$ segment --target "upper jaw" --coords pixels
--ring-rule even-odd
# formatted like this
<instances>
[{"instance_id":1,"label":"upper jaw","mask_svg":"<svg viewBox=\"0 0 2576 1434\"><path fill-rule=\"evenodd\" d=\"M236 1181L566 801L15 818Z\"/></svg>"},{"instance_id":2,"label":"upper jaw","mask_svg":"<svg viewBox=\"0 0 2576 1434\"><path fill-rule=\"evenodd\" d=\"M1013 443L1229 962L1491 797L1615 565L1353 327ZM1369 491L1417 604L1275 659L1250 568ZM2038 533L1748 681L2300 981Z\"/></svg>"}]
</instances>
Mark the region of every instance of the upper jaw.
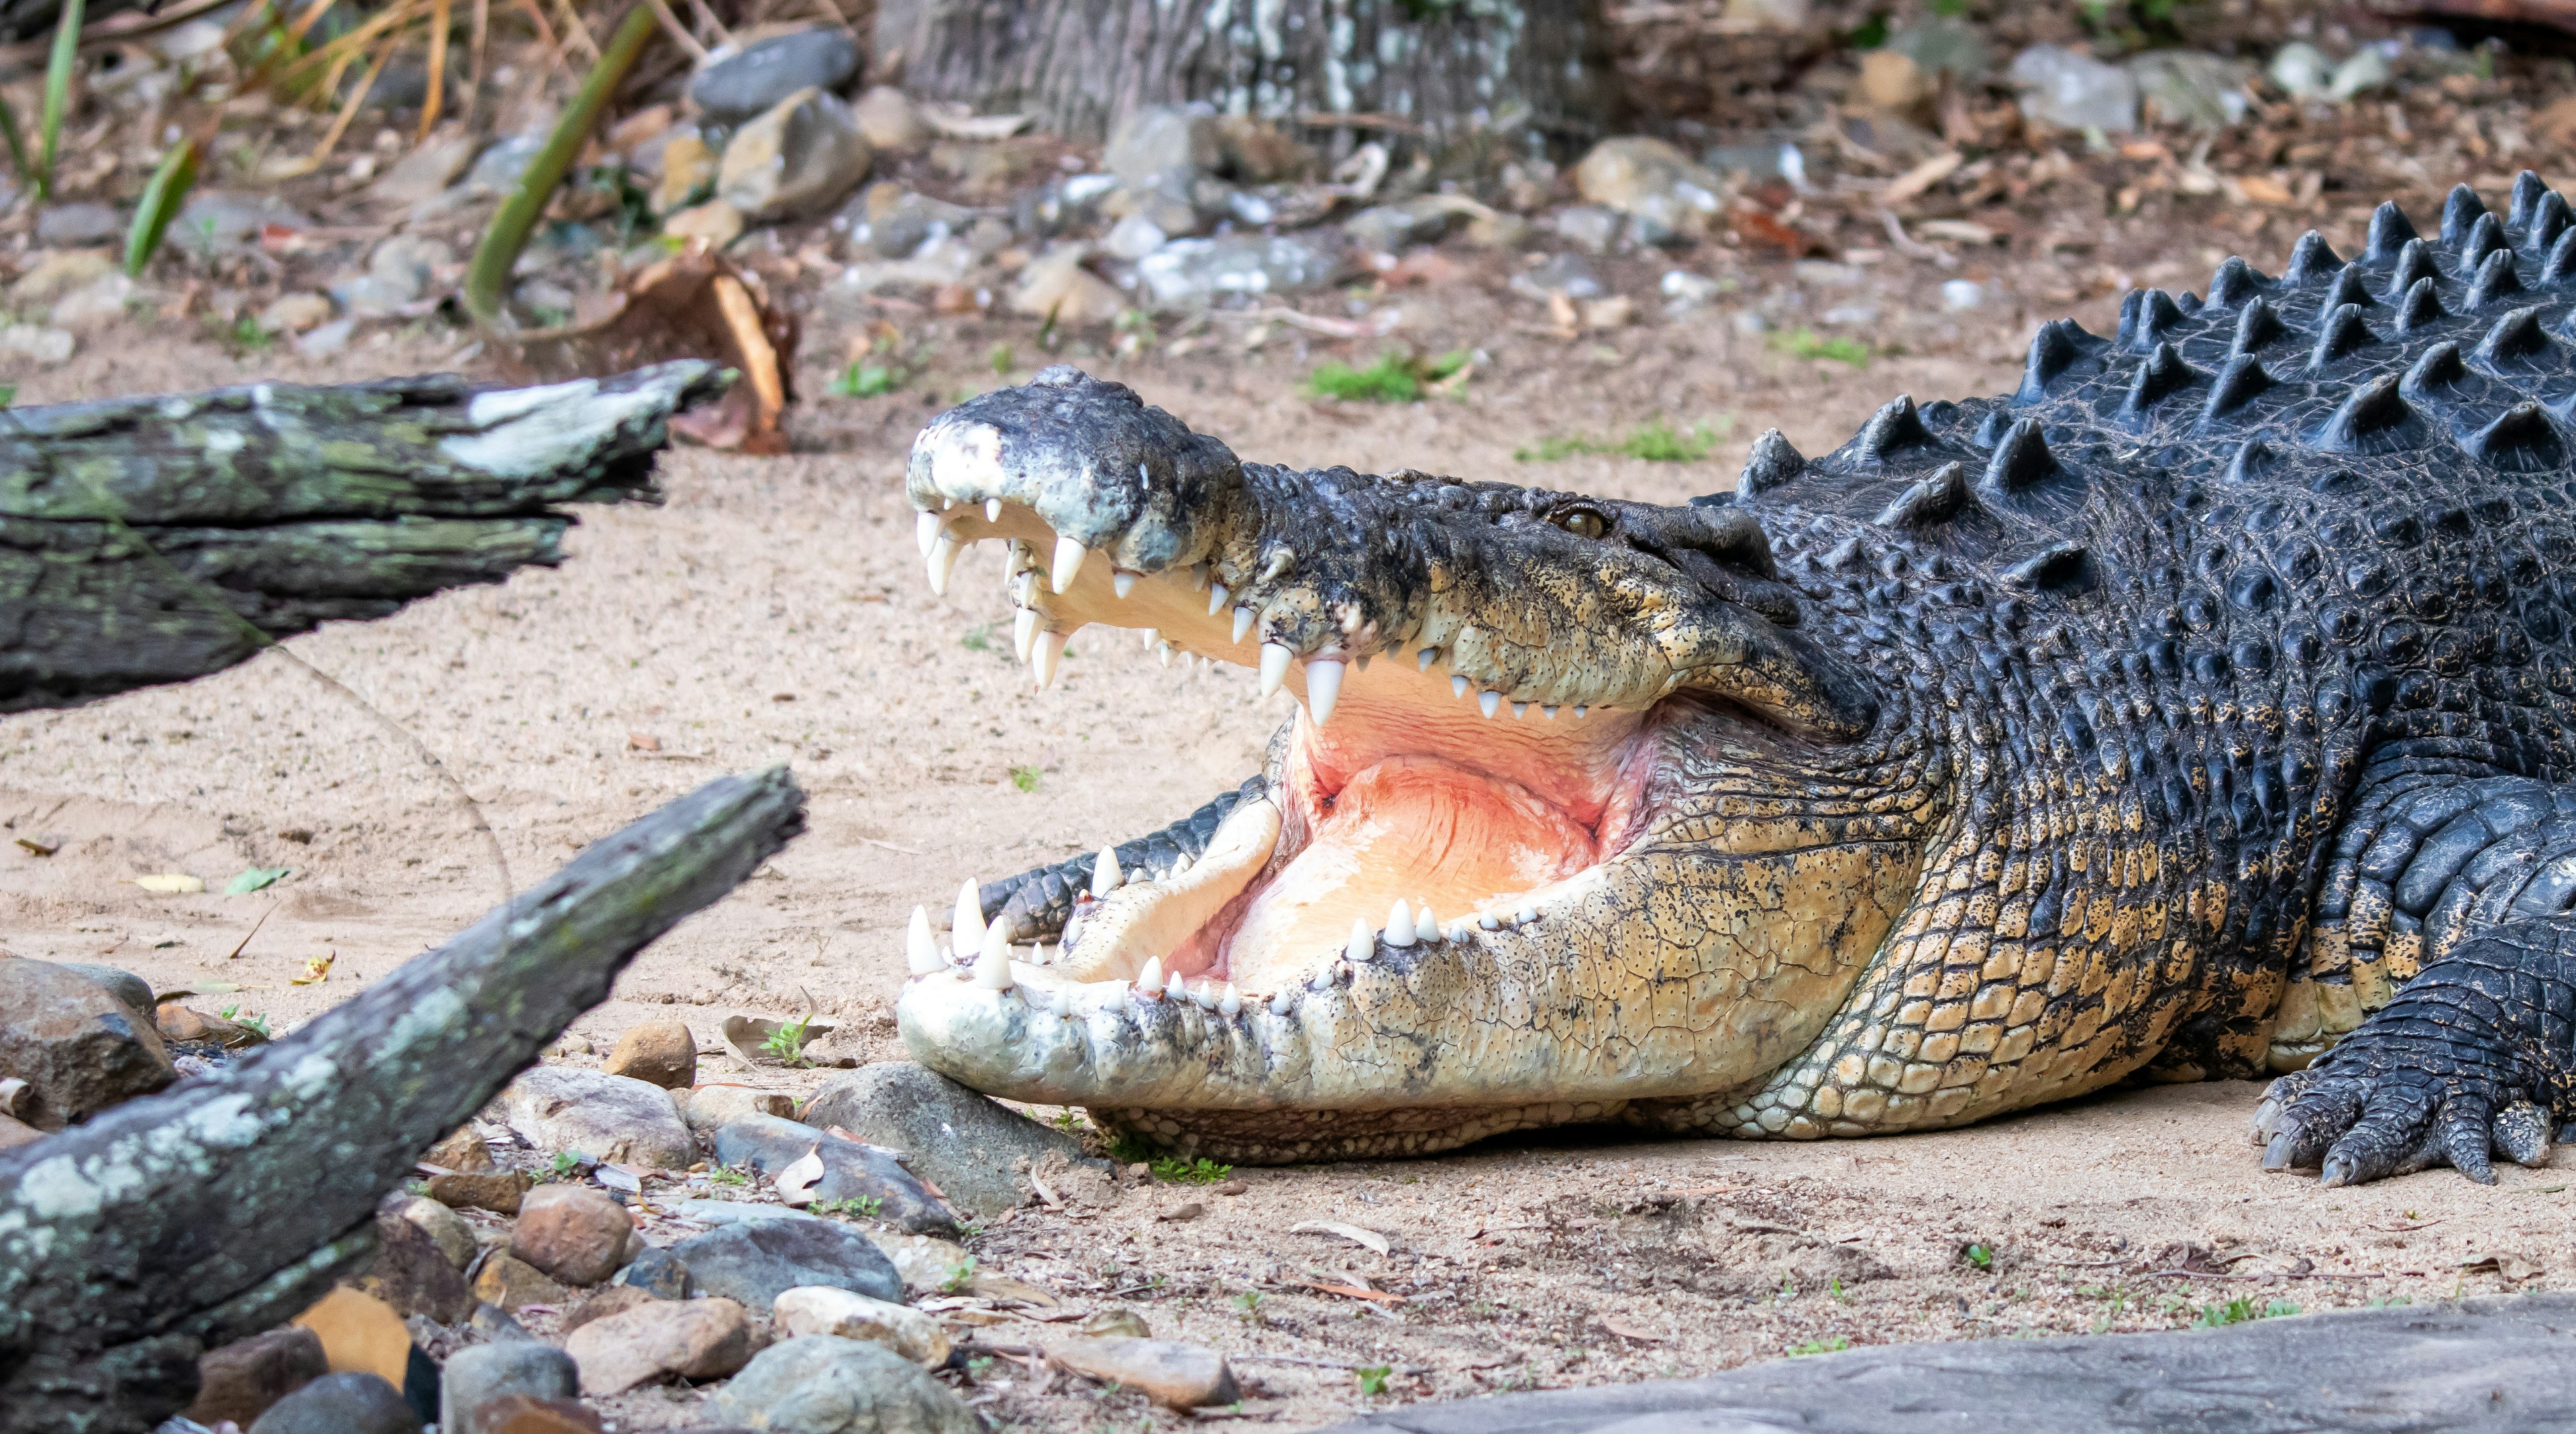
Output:
<instances>
[{"instance_id":1,"label":"upper jaw","mask_svg":"<svg viewBox=\"0 0 2576 1434\"><path fill-rule=\"evenodd\" d=\"M1328 718L1349 661L1380 655L1422 662L1503 703L1642 711L1674 693L1694 689L1737 700L1789 729L1840 740L1866 732L1876 712L1868 690L1794 626L1794 601L1768 579L1768 553L1758 526L1741 513L1610 504L1495 485L1416 477L1374 478L1339 469L1302 474L1238 462L1221 443L1142 403L1131 390L1058 366L1026 386L981 397L935 418L915 443L907 479L934 585L942 587L960 551L985 536L1009 540L1017 634L1043 685L1068 634L1091 621L1154 629L1183 650L1261 670L1266 691L1294 677L1311 711ZM1559 526L1577 509L1596 521L1589 529Z\"/></svg>"}]
</instances>

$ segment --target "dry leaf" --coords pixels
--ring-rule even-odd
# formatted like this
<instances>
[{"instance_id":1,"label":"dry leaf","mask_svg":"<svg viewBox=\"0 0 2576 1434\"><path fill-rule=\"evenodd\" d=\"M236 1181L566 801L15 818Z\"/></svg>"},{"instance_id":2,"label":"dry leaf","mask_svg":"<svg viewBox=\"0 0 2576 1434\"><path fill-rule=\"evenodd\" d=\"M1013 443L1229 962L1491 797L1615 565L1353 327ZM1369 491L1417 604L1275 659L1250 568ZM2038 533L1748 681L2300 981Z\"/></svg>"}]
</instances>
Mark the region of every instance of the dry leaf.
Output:
<instances>
[{"instance_id":1,"label":"dry leaf","mask_svg":"<svg viewBox=\"0 0 2576 1434\"><path fill-rule=\"evenodd\" d=\"M1379 1303L1399 1303L1406 1302L1403 1296L1347 1285L1299 1278L1290 1282L1323 1292Z\"/></svg>"},{"instance_id":2,"label":"dry leaf","mask_svg":"<svg viewBox=\"0 0 2576 1434\"><path fill-rule=\"evenodd\" d=\"M818 1146L781 1170L773 1182L782 1202L792 1207L802 1207L811 1203L813 1187L819 1184L826 1174L826 1167L819 1154Z\"/></svg>"},{"instance_id":3,"label":"dry leaf","mask_svg":"<svg viewBox=\"0 0 2576 1434\"><path fill-rule=\"evenodd\" d=\"M1666 1336L1652 1332L1615 1315L1605 1314L1598 1317L1598 1322L1605 1330L1625 1338L1650 1343L1665 1342Z\"/></svg>"},{"instance_id":4,"label":"dry leaf","mask_svg":"<svg viewBox=\"0 0 2576 1434\"><path fill-rule=\"evenodd\" d=\"M322 956L307 958L304 974L290 979L292 984L299 986L325 982L336 959L336 951Z\"/></svg>"},{"instance_id":5,"label":"dry leaf","mask_svg":"<svg viewBox=\"0 0 2576 1434\"><path fill-rule=\"evenodd\" d=\"M1388 1237L1381 1233L1343 1222L1327 1220L1309 1220L1300 1222L1290 1227L1290 1233L1321 1233L1339 1236L1366 1247L1382 1255L1389 1253L1391 1246Z\"/></svg>"},{"instance_id":6,"label":"dry leaf","mask_svg":"<svg viewBox=\"0 0 2576 1434\"><path fill-rule=\"evenodd\" d=\"M593 1174L596 1181L603 1187L618 1190L631 1195L642 1194L643 1185L639 1168L616 1164L602 1164L594 1168Z\"/></svg>"},{"instance_id":7,"label":"dry leaf","mask_svg":"<svg viewBox=\"0 0 2576 1434\"><path fill-rule=\"evenodd\" d=\"M1913 226L1915 234L1923 239L1976 244L1992 244L1997 238L1996 231L1987 226L1969 221L1946 219L1932 219L1918 222Z\"/></svg>"},{"instance_id":8,"label":"dry leaf","mask_svg":"<svg viewBox=\"0 0 2576 1434\"><path fill-rule=\"evenodd\" d=\"M2235 177L2232 181L2237 190L2247 201L2274 207L2288 206L2295 202L2295 196L2287 186L2267 176L2247 175Z\"/></svg>"},{"instance_id":9,"label":"dry leaf","mask_svg":"<svg viewBox=\"0 0 2576 1434\"><path fill-rule=\"evenodd\" d=\"M202 878L180 873L164 873L141 876L133 879L134 884L149 892L160 894L190 894L203 892L206 888Z\"/></svg>"},{"instance_id":10,"label":"dry leaf","mask_svg":"<svg viewBox=\"0 0 2576 1434\"><path fill-rule=\"evenodd\" d=\"M20 1077L0 1078L0 1116L17 1117L23 1112L26 1092L32 1088L29 1082Z\"/></svg>"}]
</instances>

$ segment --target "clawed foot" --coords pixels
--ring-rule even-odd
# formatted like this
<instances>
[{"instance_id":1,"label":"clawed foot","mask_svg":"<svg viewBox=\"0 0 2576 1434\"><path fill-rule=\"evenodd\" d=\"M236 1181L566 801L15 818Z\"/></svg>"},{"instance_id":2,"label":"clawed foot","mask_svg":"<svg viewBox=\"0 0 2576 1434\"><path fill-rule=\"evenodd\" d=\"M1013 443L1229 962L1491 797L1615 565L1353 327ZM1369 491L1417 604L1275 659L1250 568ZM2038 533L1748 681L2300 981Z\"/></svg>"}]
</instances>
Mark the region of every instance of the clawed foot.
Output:
<instances>
[{"instance_id":1,"label":"clawed foot","mask_svg":"<svg viewBox=\"0 0 2576 1434\"><path fill-rule=\"evenodd\" d=\"M2329 1066L2339 1049L2314 1068L2275 1080L2256 1111L2253 1137L2264 1146L2263 1169L2270 1171L2319 1167L2323 1187L2355 1185L2447 1164L2481 1185L2497 1181L2491 1155L2526 1166L2545 1165L2553 1149L2554 1120L2526 1095L2501 1093L2491 1082L2460 1077L2438 1078L2419 1069L2368 1070L2359 1059Z\"/></svg>"}]
</instances>

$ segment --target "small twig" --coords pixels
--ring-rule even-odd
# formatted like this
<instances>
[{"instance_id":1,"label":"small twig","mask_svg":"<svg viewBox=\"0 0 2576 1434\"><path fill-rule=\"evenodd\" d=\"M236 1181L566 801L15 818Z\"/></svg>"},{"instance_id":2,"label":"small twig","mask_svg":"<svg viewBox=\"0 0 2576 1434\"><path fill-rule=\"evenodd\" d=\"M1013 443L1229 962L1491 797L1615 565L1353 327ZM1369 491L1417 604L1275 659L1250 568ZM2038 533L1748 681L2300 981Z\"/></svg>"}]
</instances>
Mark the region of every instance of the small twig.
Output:
<instances>
[{"instance_id":1,"label":"small twig","mask_svg":"<svg viewBox=\"0 0 2576 1434\"><path fill-rule=\"evenodd\" d=\"M280 903L273 903L268 909L262 912L248 932L226 957L227 961L240 957L258 931L275 911Z\"/></svg>"},{"instance_id":2,"label":"small twig","mask_svg":"<svg viewBox=\"0 0 2576 1434\"><path fill-rule=\"evenodd\" d=\"M692 11L701 23L716 35L721 45L730 46L736 43L732 33L715 14L705 0L691 0Z\"/></svg>"},{"instance_id":3,"label":"small twig","mask_svg":"<svg viewBox=\"0 0 2576 1434\"><path fill-rule=\"evenodd\" d=\"M708 60L710 53L681 23L669 8L665 0L647 0L664 31L687 51L697 63L702 65Z\"/></svg>"},{"instance_id":4,"label":"small twig","mask_svg":"<svg viewBox=\"0 0 2576 1434\"><path fill-rule=\"evenodd\" d=\"M589 31L585 22L569 0L555 0L562 13L562 19L568 33L575 38L594 64L598 61L602 53L598 44Z\"/></svg>"},{"instance_id":5,"label":"small twig","mask_svg":"<svg viewBox=\"0 0 2576 1434\"><path fill-rule=\"evenodd\" d=\"M861 842L904 855L919 857L926 853L875 838L861 837Z\"/></svg>"}]
</instances>

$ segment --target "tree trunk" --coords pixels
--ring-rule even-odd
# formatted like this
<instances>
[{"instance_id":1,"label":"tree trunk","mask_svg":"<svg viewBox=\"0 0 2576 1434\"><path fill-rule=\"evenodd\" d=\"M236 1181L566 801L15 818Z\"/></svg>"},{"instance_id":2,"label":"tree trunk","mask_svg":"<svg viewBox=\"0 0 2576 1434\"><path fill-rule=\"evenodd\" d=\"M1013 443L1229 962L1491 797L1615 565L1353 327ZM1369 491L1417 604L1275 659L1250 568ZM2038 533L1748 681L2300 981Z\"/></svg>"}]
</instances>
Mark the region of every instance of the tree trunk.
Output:
<instances>
[{"instance_id":1,"label":"tree trunk","mask_svg":"<svg viewBox=\"0 0 2576 1434\"><path fill-rule=\"evenodd\" d=\"M803 795L784 769L716 781L615 833L439 949L415 958L372 988L237 1064L0 1154L0 1434L142 1434L193 1400L200 1352L272 1327L300 1311L375 1252L375 1206L406 1177L420 1152L483 1107L579 1014L604 998L627 959L675 923L724 895L803 828Z\"/></svg>"},{"instance_id":2,"label":"tree trunk","mask_svg":"<svg viewBox=\"0 0 2576 1434\"><path fill-rule=\"evenodd\" d=\"M1576 142L1599 136L1613 116L1599 0L925 0L906 54L907 83L929 97L963 102L982 112L1030 112L1042 130L1077 139L1102 140L1120 117L1143 106L1201 101L1226 114L1448 144L1482 131L1535 131Z\"/></svg>"},{"instance_id":3,"label":"tree trunk","mask_svg":"<svg viewBox=\"0 0 2576 1434\"><path fill-rule=\"evenodd\" d=\"M266 384L177 398L129 398L0 413L0 712L73 705L134 687L185 680L243 661L273 641L333 619L376 618L443 587L500 580L519 565L559 563L564 502L659 498L651 472L674 410L718 387L706 363L676 362L607 379L510 392L478 391L452 375L325 388Z\"/></svg>"}]
</instances>

